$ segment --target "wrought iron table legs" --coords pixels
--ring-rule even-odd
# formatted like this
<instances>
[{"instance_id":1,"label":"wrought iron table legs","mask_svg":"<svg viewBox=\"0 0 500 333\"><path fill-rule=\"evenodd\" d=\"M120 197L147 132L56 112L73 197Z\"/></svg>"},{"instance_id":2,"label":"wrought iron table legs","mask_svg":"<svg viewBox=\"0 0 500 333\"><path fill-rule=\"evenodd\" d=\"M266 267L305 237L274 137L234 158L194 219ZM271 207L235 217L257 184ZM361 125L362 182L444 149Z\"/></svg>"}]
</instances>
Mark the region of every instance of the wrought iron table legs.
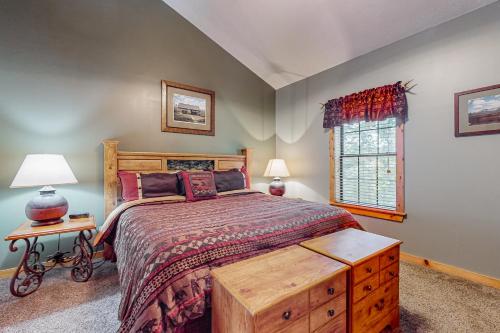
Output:
<instances>
[{"instance_id":1,"label":"wrought iron table legs","mask_svg":"<svg viewBox=\"0 0 500 333\"><path fill-rule=\"evenodd\" d=\"M93 272L93 248L89 241L92 237L92 232L88 229L88 236L85 235L85 231L81 231L78 236L75 240L73 248L73 253L74 253L72 266L71 273L72 279L77 282L86 282L91 276Z\"/></svg>"},{"instance_id":2,"label":"wrought iron table legs","mask_svg":"<svg viewBox=\"0 0 500 333\"><path fill-rule=\"evenodd\" d=\"M13 296L22 297L29 295L38 289L42 282L44 274L59 264L64 267L71 268L71 275L73 280L77 282L85 282L92 276L93 270L93 247L89 241L92 237L92 230L79 231L79 235L75 238L72 256L65 256L64 253L58 252L54 256L49 256L45 266L41 261L41 254L44 250L44 245L38 242L38 237L34 238L33 243L27 238L24 239L26 247L20 262L10 282L10 290ZM13 240L9 246L10 252L15 252L19 249L15 244L18 240Z\"/></svg>"},{"instance_id":3,"label":"wrought iron table legs","mask_svg":"<svg viewBox=\"0 0 500 333\"><path fill-rule=\"evenodd\" d=\"M32 245L28 239L22 239L26 242L26 247L25 251L10 283L10 290L13 296L23 297L32 293L38 289L41 284L43 276L46 270L44 266L40 261L40 252L44 250L43 244L37 243L38 237L35 237ZM15 252L19 249L15 245L17 240L13 240L8 247L11 252ZM38 251L39 247L41 251Z\"/></svg>"}]
</instances>

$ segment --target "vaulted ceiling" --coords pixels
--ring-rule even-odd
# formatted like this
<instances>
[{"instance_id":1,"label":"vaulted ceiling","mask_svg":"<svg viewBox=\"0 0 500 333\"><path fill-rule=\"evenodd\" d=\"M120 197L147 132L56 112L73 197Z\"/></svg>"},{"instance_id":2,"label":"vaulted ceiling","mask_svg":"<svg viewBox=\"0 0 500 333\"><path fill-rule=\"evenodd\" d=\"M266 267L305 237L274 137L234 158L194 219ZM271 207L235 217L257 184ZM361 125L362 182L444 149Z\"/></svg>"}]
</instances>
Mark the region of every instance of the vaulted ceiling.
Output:
<instances>
[{"instance_id":1,"label":"vaulted ceiling","mask_svg":"<svg viewBox=\"0 0 500 333\"><path fill-rule=\"evenodd\" d=\"M310 76L359 56L417 33L496 1L497 0L163 0L170 6L247 67L276 89Z\"/></svg>"}]
</instances>

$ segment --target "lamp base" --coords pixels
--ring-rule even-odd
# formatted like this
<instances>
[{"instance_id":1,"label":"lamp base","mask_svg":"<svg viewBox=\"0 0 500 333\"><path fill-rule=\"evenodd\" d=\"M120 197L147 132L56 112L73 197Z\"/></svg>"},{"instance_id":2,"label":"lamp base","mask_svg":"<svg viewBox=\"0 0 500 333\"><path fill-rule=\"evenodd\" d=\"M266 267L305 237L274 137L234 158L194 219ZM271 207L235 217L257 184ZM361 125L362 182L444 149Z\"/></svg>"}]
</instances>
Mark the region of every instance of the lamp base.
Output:
<instances>
[{"instance_id":1,"label":"lamp base","mask_svg":"<svg viewBox=\"0 0 500 333\"><path fill-rule=\"evenodd\" d=\"M271 195L279 196L283 196L285 192L285 186L284 182L281 181L280 177L275 177L273 181L273 182L270 183L269 187L269 191Z\"/></svg>"},{"instance_id":2,"label":"lamp base","mask_svg":"<svg viewBox=\"0 0 500 333\"><path fill-rule=\"evenodd\" d=\"M41 226L57 224L63 222L62 217L68 212L68 201L63 197L55 193L55 189L49 186L46 186L40 190L40 194L28 202L25 209L26 216L33 221L32 226Z\"/></svg>"},{"instance_id":3,"label":"lamp base","mask_svg":"<svg viewBox=\"0 0 500 333\"><path fill-rule=\"evenodd\" d=\"M46 226L53 225L61 223L62 223L65 221L61 218L56 220L50 221L32 221L31 226L34 227Z\"/></svg>"}]
</instances>

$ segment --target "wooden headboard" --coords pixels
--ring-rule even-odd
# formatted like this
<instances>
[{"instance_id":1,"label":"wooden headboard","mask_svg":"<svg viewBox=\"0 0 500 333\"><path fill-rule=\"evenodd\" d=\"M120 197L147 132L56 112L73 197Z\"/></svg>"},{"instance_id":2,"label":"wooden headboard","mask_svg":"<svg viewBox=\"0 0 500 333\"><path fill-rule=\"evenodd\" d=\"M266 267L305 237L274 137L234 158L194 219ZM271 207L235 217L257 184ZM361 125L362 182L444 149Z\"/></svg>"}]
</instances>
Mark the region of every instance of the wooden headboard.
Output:
<instances>
[{"instance_id":1,"label":"wooden headboard","mask_svg":"<svg viewBox=\"0 0 500 333\"><path fill-rule=\"evenodd\" d=\"M104 186L105 218L117 206L118 202L119 183L117 175L119 171L142 172L173 172L183 170L201 169L226 170L237 168L246 167L249 175L251 174L250 165L253 149L248 148L241 151L241 155L194 154L190 153L137 152L118 151L118 147L119 141L113 140L106 140L103 142L104 150Z\"/></svg>"}]
</instances>

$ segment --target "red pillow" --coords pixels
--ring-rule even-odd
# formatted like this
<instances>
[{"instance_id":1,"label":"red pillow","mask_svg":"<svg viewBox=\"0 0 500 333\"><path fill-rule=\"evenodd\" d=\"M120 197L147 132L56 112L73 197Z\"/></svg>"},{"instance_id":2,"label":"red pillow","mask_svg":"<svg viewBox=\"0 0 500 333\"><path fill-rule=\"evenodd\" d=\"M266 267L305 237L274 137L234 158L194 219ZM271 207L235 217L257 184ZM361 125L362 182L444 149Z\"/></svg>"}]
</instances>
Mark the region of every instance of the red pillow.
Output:
<instances>
[{"instance_id":1,"label":"red pillow","mask_svg":"<svg viewBox=\"0 0 500 333\"><path fill-rule=\"evenodd\" d=\"M248 189L250 189L250 184L248 172L247 168L244 166L242 166L240 172L243 174L245 183L245 187Z\"/></svg>"},{"instance_id":2,"label":"red pillow","mask_svg":"<svg viewBox=\"0 0 500 333\"><path fill-rule=\"evenodd\" d=\"M118 175L120 179L121 185L121 196L124 201L130 201L139 199L139 189L138 191L139 185L138 176L136 173L124 172L119 172Z\"/></svg>"},{"instance_id":3,"label":"red pillow","mask_svg":"<svg viewBox=\"0 0 500 333\"><path fill-rule=\"evenodd\" d=\"M190 172L182 171L181 173L184 183L187 201L194 201L217 198L217 192L213 173L208 171Z\"/></svg>"}]
</instances>

